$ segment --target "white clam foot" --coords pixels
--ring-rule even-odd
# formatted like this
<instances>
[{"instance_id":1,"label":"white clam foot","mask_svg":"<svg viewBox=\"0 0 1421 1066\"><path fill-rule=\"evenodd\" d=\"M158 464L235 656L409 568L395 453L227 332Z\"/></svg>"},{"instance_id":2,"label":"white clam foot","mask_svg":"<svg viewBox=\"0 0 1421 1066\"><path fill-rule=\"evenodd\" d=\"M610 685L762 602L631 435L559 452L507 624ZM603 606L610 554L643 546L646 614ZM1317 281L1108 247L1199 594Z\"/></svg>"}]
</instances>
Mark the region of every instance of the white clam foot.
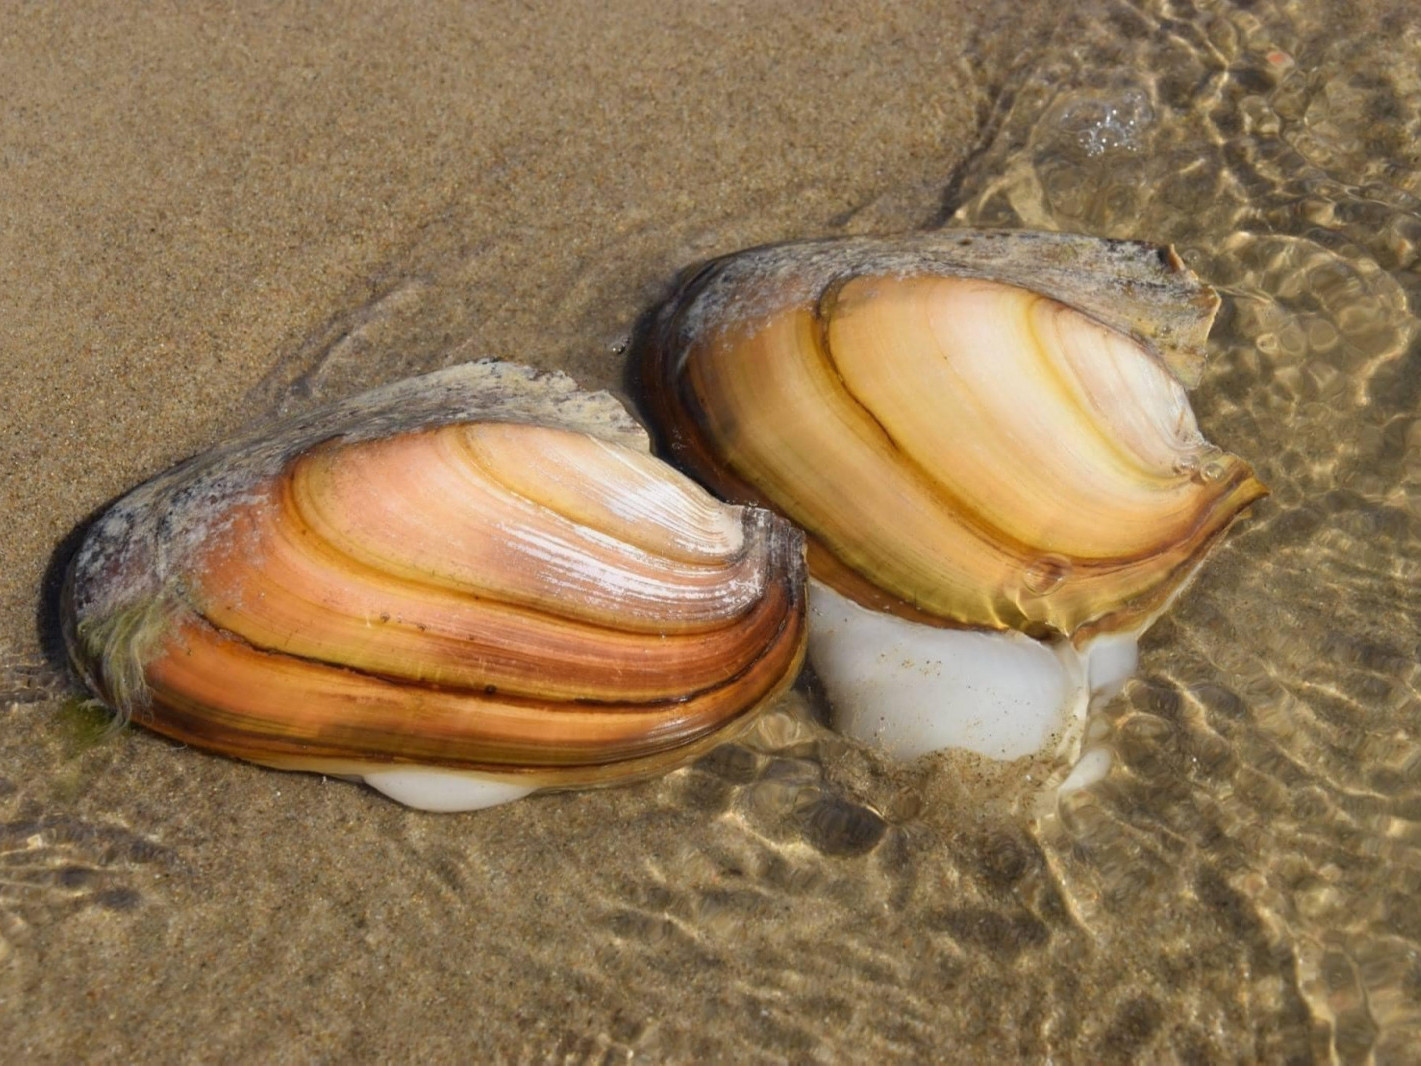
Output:
<instances>
[{"instance_id":1,"label":"white clam foot","mask_svg":"<svg viewBox=\"0 0 1421 1066\"><path fill-rule=\"evenodd\" d=\"M1043 643L1015 631L993 632L930 627L866 609L819 582L811 580L809 656L831 703L836 728L905 760L947 748L964 749L1002 761L1046 753L1074 757L1091 701L1108 699L1122 688L1137 664L1136 633L1099 637L1082 651L1065 641ZM1110 763L1093 749L1069 779L1074 789L1099 778Z\"/></svg>"},{"instance_id":2,"label":"white clam foot","mask_svg":"<svg viewBox=\"0 0 1421 1066\"><path fill-rule=\"evenodd\" d=\"M536 791L535 787L474 773L415 767L403 767L398 769L367 771L358 776L365 784L407 806L432 812L454 812L481 809L508 803Z\"/></svg>"}]
</instances>

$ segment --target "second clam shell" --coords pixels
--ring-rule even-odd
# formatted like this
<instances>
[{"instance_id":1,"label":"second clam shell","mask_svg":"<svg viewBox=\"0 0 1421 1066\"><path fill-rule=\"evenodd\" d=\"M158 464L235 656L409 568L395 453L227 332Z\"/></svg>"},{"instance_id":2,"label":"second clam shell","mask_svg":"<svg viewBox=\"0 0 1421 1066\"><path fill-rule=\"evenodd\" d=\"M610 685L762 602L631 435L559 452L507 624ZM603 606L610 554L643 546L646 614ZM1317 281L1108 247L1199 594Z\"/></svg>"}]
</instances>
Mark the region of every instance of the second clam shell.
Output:
<instances>
[{"instance_id":1,"label":"second clam shell","mask_svg":"<svg viewBox=\"0 0 1421 1066\"><path fill-rule=\"evenodd\" d=\"M1167 248L1054 234L945 231L911 238L813 241L754 249L715 261L689 277L658 319L646 350L644 374L653 416L678 460L728 498L772 505L808 531L813 576L859 603L933 624L1070 636L1131 628L1161 610L1242 508L1266 492L1245 462L1208 444L1198 430L1180 379L1196 379L1217 300Z\"/></svg>"},{"instance_id":2,"label":"second clam shell","mask_svg":"<svg viewBox=\"0 0 1421 1066\"><path fill-rule=\"evenodd\" d=\"M1266 492L1246 462L1209 444L1198 429L1183 387L1197 381L1218 299L1166 247L1062 234L947 230L905 237L828 239L755 248L716 260L688 274L644 334L640 370L650 413L675 459L726 498L773 506L807 531L811 579L810 659L828 695L837 727L905 757L956 746L1005 760L1038 753L1074 755L1088 705L1118 690L1134 668L1136 639L1188 582L1243 508Z\"/></svg>"},{"instance_id":3,"label":"second clam shell","mask_svg":"<svg viewBox=\"0 0 1421 1066\"><path fill-rule=\"evenodd\" d=\"M483 362L403 382L201 457L129 493L94 525L74 561L64 595L71 655L96 692L118 710L175 739L268 765L358 777L413 805L443 809L484 805L535 789L584 786L628 780L678 764L732 734L797 672L805 642L802 537L763 508L727 506L649 454L647 438L611 397L505 364Z\"/></svg>"}]
</instances>

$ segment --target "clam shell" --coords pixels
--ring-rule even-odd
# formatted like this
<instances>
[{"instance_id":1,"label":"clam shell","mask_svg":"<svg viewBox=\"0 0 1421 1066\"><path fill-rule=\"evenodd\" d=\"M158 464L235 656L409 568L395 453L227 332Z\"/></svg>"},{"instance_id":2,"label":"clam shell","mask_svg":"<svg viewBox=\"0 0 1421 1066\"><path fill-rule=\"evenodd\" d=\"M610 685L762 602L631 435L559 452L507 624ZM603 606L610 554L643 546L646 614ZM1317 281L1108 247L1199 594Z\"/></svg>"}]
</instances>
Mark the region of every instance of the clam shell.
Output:
<instances>
[{"instance_id":1,"label":"clam shell","mask_svg":"<svg viewBox=\"0 0 1421 1066\"><path fill-rule=\"evenodd\" d=\"M771 246L717 260L687 278L652 327L642 367L654 419L680 462L728 498L771 505L808 531L811 574L852 601L930 624L1085 638L1094 633L1138 629L1169 603L1241 510L1266 492L1245 461L1209 445L1199 433L1181 382L1197 380L1217 299L1167 248L1054 234L943 231L898 241L861 238Z\"/></svg>"},{"instance_id":2,"label":"clam shell","mask_svg":"<svg viewBox=\"0 0 1421 1066\"><path fill-rule=\"evenodd\" d=\"M807 530L811 579L809 657L829 699L835 727L903 758L954 747L1005 760L1045 755L1071 761L1079 751L1088 709L1119 691L1136 665L1136 638L1181 591L1242 509L1267 492L1244 461L1207 443L1198 430L1183 387L1197 382L1218 300L1166 247L1066 235L952 230L898 239L853 238L770 246L719 259L688 275L645 332L640 368L651 417L677 460L726 498L770 505ZM1093 748L1067 777L1062 764L1045 777L1065 790L1084 786L1104 772L1109 756Z\"/></svg>"},{"instance_id":3,"label":"clam shell","mask_svg":"<svg viewBox=\"0 0 1421 1066\"><path fill-rule=\"evenodd\" d=\"M676 765L734 733L797 672L805 643L802 536L764 508L727 506L649 454L647 437L610 395L580 393L567 378L482 362L403 382L197 458L121 498L92 528L71 565L64 603L71 656L94 690L121 712L174 739L267 765L363 778L410 803L441 808L475 806L536 788L565 788L628 780ZM448 779L497 786L452 799L429 795L428 782Z\"/></svg>"}]
</instances>

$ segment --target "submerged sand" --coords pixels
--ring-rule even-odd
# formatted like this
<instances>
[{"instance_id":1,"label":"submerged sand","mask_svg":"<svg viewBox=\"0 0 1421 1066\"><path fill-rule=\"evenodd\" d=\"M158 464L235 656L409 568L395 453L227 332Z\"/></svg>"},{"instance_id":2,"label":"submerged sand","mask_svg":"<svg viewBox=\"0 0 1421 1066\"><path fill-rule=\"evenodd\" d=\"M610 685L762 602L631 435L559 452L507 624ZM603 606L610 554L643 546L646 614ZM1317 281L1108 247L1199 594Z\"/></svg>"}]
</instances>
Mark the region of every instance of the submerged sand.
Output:
<instances>
[{"instance_id":1,"label":"submerged sand","mask_svg":"<svg viewBox=\"0 0 1421 1066\"><path fill-rule=\"evenodd\" d=\"M1421 229L1421 27L1404 0L1340 18L1321 4L984 4L620 3L589 9L502 4L321 5L317 10L10 6L0 41L0 381L7 420L0 474L0 708L0 1033L14 1061L842 1061L878 1059L1409 1061L1421 1032L1421 907L1416 900L1421 542L1413 275ZM803 236L914 229L948 222L1039 227L1174 241L1227 301L1196 408L1208 436L1255 461L1275 492L1146 645L1142 677L1107 714L1117 766L1107 781L1045 816L1009 773L937 759L901 768L788 714L770 716L760 737L653 783L457 816L419 815L346 783L271 772L186 750L136 730L105 736L76 702L53 642L53 563L83 518L120 491L249 423L467 358L502 357L622 390L628 335L682 266L749 244Z\"/></svg>"}]
</instances>

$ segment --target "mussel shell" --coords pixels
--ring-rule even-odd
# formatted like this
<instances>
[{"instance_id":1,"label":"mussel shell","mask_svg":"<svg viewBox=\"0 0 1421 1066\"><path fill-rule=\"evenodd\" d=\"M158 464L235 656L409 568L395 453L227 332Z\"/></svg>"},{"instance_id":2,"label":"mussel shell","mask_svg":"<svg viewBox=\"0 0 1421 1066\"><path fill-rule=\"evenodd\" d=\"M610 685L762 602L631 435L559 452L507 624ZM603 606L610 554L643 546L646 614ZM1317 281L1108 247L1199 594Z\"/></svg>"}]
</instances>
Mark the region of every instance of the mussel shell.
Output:
<instances>
[{"instance_id":1,"label":"mussel shell","mask_svg":"<svg viewBox=\"0 0 1421 1066\"><path fill-rule=\"evenodd\" d=\"M855 238L768 246L716 260L686 277L651 325L643 346L641 372L653 422L680 463L727 498L771 505L808 531L811 574L858 603L932 625L1006 630L1083 640L1096 632L1138 629L1168 604L1241 510L1266 492L1245 462L1208 444L1199 433L1181 383L1197 381L1217 300L1166 247L1054 234L941 231L903 239Z\"/></svg>"},{"instance_id":2,"label":"mussel shell","mask_svg":"<svg viewBox=\"0 0 1421 1066\"><path fill-rule=\"evenodd\" d=\"M438 767L546 789L628 780L677 764L732 734L797 674L806 638L802 536L764 508L727 506L649 454L647 437L610 395L581 393L567 378L482 362L397 384L205 454L133 490L94 524L70 567L63 603L71 657L92 688L121 713L180 741L269 765L353 776L404 766Z\"/></svg>"}]
</instances>

